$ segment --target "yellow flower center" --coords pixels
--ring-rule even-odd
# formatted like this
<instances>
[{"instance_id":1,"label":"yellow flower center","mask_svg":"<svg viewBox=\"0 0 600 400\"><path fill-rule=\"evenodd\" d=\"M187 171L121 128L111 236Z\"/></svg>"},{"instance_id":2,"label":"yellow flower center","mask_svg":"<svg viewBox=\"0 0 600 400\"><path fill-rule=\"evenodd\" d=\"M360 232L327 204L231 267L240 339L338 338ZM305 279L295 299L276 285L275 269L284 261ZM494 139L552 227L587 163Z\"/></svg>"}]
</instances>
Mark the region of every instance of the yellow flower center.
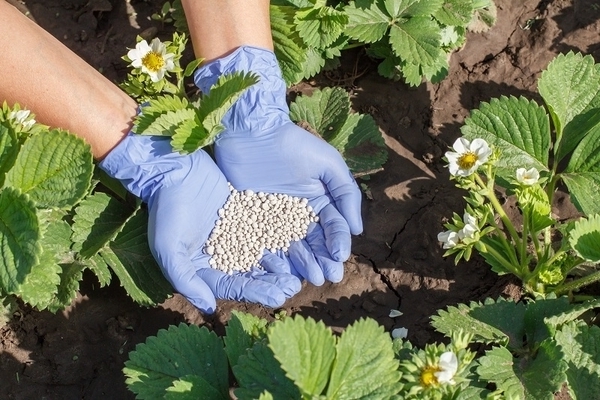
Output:
<instances>
[{"instance_id":1,"label":"yellow flower center","mask_svg":"<svg viewBox=\"0 0 600 400\"><path fill-rule=\"evenodd\" d=\"M142 64L149 70L153 72L157 72L163 68L165 64L163 57L159 54L153 51L146 54L142 59Z\"/></svg>"},{"instance_id":2,"label":"yellow flower center","mask_svg":"<svg viewBox=\"0 0 600 400\"><path fill-rule=\"evenodd\" d=\"M475 153L471 152L467 152L467 153L462 154L458 159L457 163L460 169L464 170L468 170L474 166L478 159L478 157Z\"/></svg>"},{"instance_id":3,"label":"yellow flower center","mask_svg":"<svg viewBox=\"0 0 600 400\"><path fill-rule=\"evenodd\" d=\"M438 383L437 378L436 379L435 373L440 371L440 368L433 366L427 366L421 373L420 379L422 386L426 387L439 384Z\"/></svg>"}]
</instances>

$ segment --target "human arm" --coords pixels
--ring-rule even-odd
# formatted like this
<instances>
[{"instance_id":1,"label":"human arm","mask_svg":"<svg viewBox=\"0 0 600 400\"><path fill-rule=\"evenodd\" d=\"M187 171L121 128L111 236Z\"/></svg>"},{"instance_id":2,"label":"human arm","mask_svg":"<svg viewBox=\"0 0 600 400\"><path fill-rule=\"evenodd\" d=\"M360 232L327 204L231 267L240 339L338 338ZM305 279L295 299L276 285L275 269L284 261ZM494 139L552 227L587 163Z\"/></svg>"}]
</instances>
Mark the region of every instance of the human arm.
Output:
<instances>
[{"instance_id":1,"label":"human arm","mask_svg":"<svg viewBox=\"0 0 600 400\"><path fill-rule=\"evenodd\" d=\"M225 130L217 139L214 146L217 163L228 179L238 189L283 193L307 198L320 217L320 224L314 224L305 240L294 244L290 251L290 261L298 274L313 284L321 284L326 280L337 282L343 278L343 263L350 255L351 235L362 232L361 205L361 193L339 152L319 138L290 122L286 96L286 87L274 54L269 21L269 1L258 0L244 2L213 0L182 0L190 30L190 34L197 57L209 60L199 68L195 75L195 82L205 94L220 76L238 71L251 71L258 75L260 80L245 92L223 119Z\"/></svg>"},{"instance_id":2,"label":"human arm","mask_svg":"<svg viewBox=\"0 0 600 400\"><path fill-rule=\"evenodd\" d=\"M225 202L229 193L226 179L208 155L201 150L186 156L173 152L167 138L135 135L130 133L133 119L138 111L138 105L115 85L53 37L4 1L0 2L0 100L5 100L11 105L17 103L35 113L38 122L68 130L81 137L89 143L99 166L111 176L120 180L128 190L148 204L149 218L148 232L150 249L166 277L175 289L202 311L214 312L217 298L258 302L272 307L281 306L285 300L301 288L298 278L281 272L281 261L274 256L263 261L266 271L254 271L244 274L228 275L209 267L207 256L201 250L217 218L217 211Z\"/></svg>"}]
</instances>

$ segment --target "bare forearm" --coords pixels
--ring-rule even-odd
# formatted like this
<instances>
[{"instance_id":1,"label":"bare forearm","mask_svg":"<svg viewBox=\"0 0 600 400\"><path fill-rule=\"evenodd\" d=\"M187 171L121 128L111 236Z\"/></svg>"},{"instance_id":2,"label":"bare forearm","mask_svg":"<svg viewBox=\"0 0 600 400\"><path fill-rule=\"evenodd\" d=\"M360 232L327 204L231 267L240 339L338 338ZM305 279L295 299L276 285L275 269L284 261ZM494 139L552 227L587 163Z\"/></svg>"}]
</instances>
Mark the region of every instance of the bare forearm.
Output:
<instances>
[{"instance_id":1,"label":"bare forearm","mask_svg":"<svg viewBox=\"0 0 600 400\"><path fill-rule=\"evenodd\" d=\"M65 129L83 138L91 145L94 156L98 159L103 158L124 136L130 130L133 117L137 110L137 103L120 89L51 35L38 26L5 1L0 0L0 82L0 101L5 100L10 104L18 103L36 114L36 119L44 124Z\"/></svg>"},{"instance_id":2,"label":"bare forearm","mask_svg":"<svg viewBox=\"0 0 600 400\"><path fill-rule=\"evenodd\" d=\"M243 45L248 45L270 49L273 48L269 15L269 0L182 0L183 5L190 32L195 54L199 58L203 58L208 61L218 58Z\"/></svg>"}]
</instances>

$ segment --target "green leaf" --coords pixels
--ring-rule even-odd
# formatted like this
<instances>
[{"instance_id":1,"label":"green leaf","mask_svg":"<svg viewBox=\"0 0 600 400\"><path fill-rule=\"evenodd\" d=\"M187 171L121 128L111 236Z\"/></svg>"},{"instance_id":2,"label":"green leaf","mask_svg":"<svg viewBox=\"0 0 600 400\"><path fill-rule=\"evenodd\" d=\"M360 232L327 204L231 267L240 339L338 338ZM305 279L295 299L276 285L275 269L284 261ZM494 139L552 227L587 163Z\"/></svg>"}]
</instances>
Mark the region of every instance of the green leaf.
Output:
<instances>
[{"instance_id":1,"label":"green leaf","mask_svg":"<svg viewBox=\"0 0 600 400\"><path fill-rule=\"evenodd\" d=\"M40 310L44 309L50 305L58 291L61 280L62 268L58 263L63 263L72 261L72 255L70 251L71 242L70 239L71 230L69 224L62 218L65 212L43 213L38 212L38 217L44 227L43 235L40 241L43 251L40 257L40 262L34 266L19 289L19 295L24 301Z\"/></svg>"},{"instance_id":2,"label":"green leaf","mask_svg":"<svg viewBox=\"0 0 600 400\"><path fill-rule=\"evenodd\" d=\"M90 187L93 170L93 164L90 146L81 139L65 131L59 130L51 130L32 136L26 141L18 155L15 164L6 177L6 184L21 189L23 193L28 193L37 206L43 208L55 207L60 208L68 208L73 206L86 195Z\"/></svg>"},{"instance_id":3,"label":"green leaf","mask_svg":"<svg viewBox=\"0 0 600 400\"><path fill-rule=\"evenodd\" d=\"M600 213L600 205L595 199L597 190L600 186L600 124L591 130L581 141L575 149L565 170L561 175L569 190L572 200L579 210L589 215Z\"/></svg>"},{"instance_id":4,"label":"green leaf","mask_svg":"<svg viewBox=\"0 0 600 400\"><path fill-rule=\"evenodd\" d=\"M555 340L561 348L564 356L564 360L568 366L566 373L567 377L569 392L574 400L578 399L582 400L595 398L600 392L600 328L597 326L588 326L583 323L579 323L571 322L564 326L561 330L556 333Z\"/></svg>"},{"instance_id":5,"label":"green leaf","mask_svg":"<svg viewBox=\"0 0 600 400\"><path fill-rule=\"evenodd\" d=\"M3 186L5 175L13 166L18 155L21 144L16 135L14 130L10 129L2 124L0 124L0 187Z\"/></svg>"},{"instance_id":6,"label":"green leaf","mask_svg":"<svg viewBox=\"0 0 600 400\"><path fill-rule=\"evenodd\" d=\"M535 349L539 343L553 336L553 328L546 323L546 319L569 311L571 306L567 297L562 297L558 298L554 298L538 299L527 304L524 321L525 321L525 331L527 344L531 349Z\"/></svg>"},{"instance_id":7,"label":"green leaf","mask_svg":"<svg viewBox=\"0 0 600 400\"><path fill-rule=\"evenodd\" d=\"M596 263L600 262L600 215L596 214L588 217L587 219L583 218L575 221L573 229L569 233L569 243L572 249L576 252L578 256L590 262Z\"/></svg>"},{"instance_id":8,"label":"green leaf","mask_svg":"<svg viewBox=\"0 0 600 400\"><path fill-rule=\"evenodd\" d=\"M299 390L291 379L287 377L279 362L275 358L273 352L263 340L255 343L248 354L240 356L238 360L238 364L231 368L240 387L234 390L235 396L240 400L252 400L258 398L265 391L271 393L275 399L298 400L302 398Z\"/></svg>"},{"instance_id":9,"label":"green leaf","mask_svg":"<svg viewBox=\"0 0 600 400\"><path fill-rule=\"evenodd\" d=\"M80 282L83 278L83 272L86 266L77 262L71 263L61 263L60 283L56 294L49 305L45 308L54 313L60 310L64 310L68 306L69 306L76 297L80 286Z\"/></svg>"},{"instance_id":10,"label":"green leaf","mask_svg":"<svg viewBox=\"0 0 600 400\"><path fill-rule=\"evenodd\" d=\"M205 60L200 58L194 60L187 64L187 65L184 72L184 77L188 77L192 75L198 67L198 66Z\"/></svg>"},{"instance_id":11,"label":"green leaf","mask_svg":"<svg viewBox=\"0 0 600 400\"><path fill-rule=\"evenodd\" d=\"M600 93L590 104L591 109L587 110L580 114L575 115L571 121L565 126L561 140L558 145L557 157L557 161L561 160L578 146L584 137L597 130L600 123Z\"/></svg>"},{"instance_id":12,"label":"green leaf","mask_svg":"<svg viewBox=\"0 0 600 400\"><path fill-rule=\"evenodd\" d=\"M117 234L121 231L125 223L135 212L114 197L102 192L96 192L85 199L76 207L76 214L73 218L73 228L72 240L74 243L74 250L78 251L83 258L89 258L93 256L108 243L115 238Z\"/></svg>"},{"instance_id":13,"label":"green leaf","mask_svg":"<svg viewBox=\"0 0 600 400\"><path fill-rule=\"evenodd\" d=\"M432 317L432 326L438 331L449 337L451 333L460 330L473 335L472 341L483 343L497 343L507 347L512 350L522 349L523 345L525 306L521 303L516 303L512 301L505 301L500 299L496 302L487 299L485 304L472 302L468 305L462 304L447 307L447 310L438 310L438 315Z\"/></svg>"},{"instance_id":14,"label":"green leaf","mask_svg":"<svg viewBox=\"0 0 600 400\"><path fill-rule=\"evenodd\" d=\"M172 294L172 287L165 278L150 251L147 236L147 214L139 209L133 217L129 219L114 240L109 243L108 247L103 248L100 252L103 259L111 268L130 297L139 304L146 306L153 306L162 302Z\"/></svg>"},{"instance_id":15,"label":"green leaf","mask_svg":"<svg viewBox=\"0 0 600 400\"><path fill-rule=\"evenodd\" d=\"M329 143L340 151L352 173L358 176L366 174L371 174L382 169L388 157L388 151L378 126L372 117L367 114L350 114L334 139Z\"/></svg>"},{"instance_id":16,"label":"green leaf","mask_svg":"<svg viewBox=\"0 0 600 400\"><path fill-rule=\"evenodd\" d=\"M82 261L80 260L83 264L95 274L98 280L100 287L104 287L111 283L112 278L112 274L110 269L99 253L87 259Z\"/></svg>"},{"instance_id":17,"label":"green leaf","mask_svg":"<svg viewBox=\"0 0 600 400\"><path fill-rule=\"evenodd\" d=\"M346 329L342 334L336 346L337 354L331 373L331 377L327 390L327 397L331 399L391 399L401 390L399 366L395 356L390 335L373 319L362 318Z\"/></svg>"},{"instance_id":18,"label":"green leaf","mask_svg":"<svg viewBox=\"0 0 600 400\"><path fill-rule=\"evenodd\" d=\"M294 17L296 10L294 7L287 6L271 5L270 10L271 33L273 38L274 48L274 52L281 68L283 77L288 86L297 83L301 79L298 77L303 75L302 67L306 59L306 47L295 28Z\"/></svg>"},{"instance_id":19,"label":"green leaf","mask_svg":"<svg viewBox=\"0 0 600 400\"><path fill-rule=\"evenodd\" d=\"M133 132L140 134L157 135L161 134L172 135L171 131L164 133L160 133L164 130L163 123L153 127L155 121L163 115L168 113L175 114L179 112L185 114L193 110L186 99L171 95L161 95L150 100L148 105L143 106L140 113L135 117Z\"/></svg>"},{"instance_id":20,"label":"green leaf","mask_svg":"<svg viewBox=\"0 0 600 400\"><path fill-rule=\"evenodd\" d=\"M572 306L560 313L545 318L545 324L550 327L554 329L569 322L576 320L580 316L587 311L596 308L600 308L600 299L595 299L593 300L588 300L582 303L576 304Z\"/></svg>"},{"instance_id":21,"label":"green leaf","mask_svg":"<svg viewBox=\"0 0 600 400\"><path fill-rule=\"evenodd\" d=\"M564 355L553 340L549 339L541 343L535 358L528 354L516 360L507 348L497 347L486 352L485 356L479 358L479 365L477 372L481 378L497 385L499 389L503 390L506 397L511 398L529 400L554 400L554 392L558 392L566 378L565 371L568 365L561 359Z\"/></svg>"},{"instance_id":22,"label":"green leaf","mask_svg":"<svg viewBox=\"0 0 600 400\"><path fill-rule=\"evenodd\" d=\"M343 12L327 6L312 8L296 11L295 18L296 28L300 36L308 47L325 48L331 45L342 33L348 21L348 16Z\"/></svg>"},{"instance_id":23,"label":"green leaf","mask_svg":"<svg viewBox=\"0 0 600 400\"><path fill-rule=\"evenodd\" d=\"M247 353L257 340L266 336L267 320L248 313L244 313L234 310L226 328L226 335L224 338L225 348L229 361L230 366L233 368L238 362L239 357Z\"/></svg>"},{"instance_id":24,"label":"green leaf","mask_svg":"<svg viewBox=\"0 0 600 400\"><path fill-rule=\"evenodd\" d=\"M600 75L594 65L594 60L591 55L583 56L579 53L575 54L571 51L566 54L559 54L547 67L542 73L538 83L538 90L550 111L555 128L559 135L563 133L563 128L577 115L581 113L600 90Z\"/></svg>"},{"instance_id":25,"label":"green leaf","mask_svg":"<svg viewBox=\"0 0 600 400\"><path fill-rule=\"evenodd\" d=\"M474 9L473 0L445 0L441 7L434 14L435 18L444 25L453 26L467 26L473 17Z\"/></svg>"},{"instance_id":26,"label":"green leaf","mask_svg":"<svg viewBox=\"0 0 600 400\"><path fill-rule=\"evenodd\" d=\"M34 203L27 196L16 189L6 187L0 191L0 293L11 294L18 294L19 288L33 268L39 262L42 251L40 240L41 236L39 223Z\"/></svg>"},{"instance_id":27,"label":"green leaf","mask_svg":"<svg viewBox=\"0 0 600 400\"><path fill-rule=\"evenodd\" d=\"M521 190L517 191L517 198L524 215L528 219L529 225L529 230L533 232L539 232L545 228L552 225L555 221L551 218L551 206L547 195L540 185L535 185L526 187Z\"/></svg>"},{"instance_id":28,"label":"green leaf","mask_svg":"<svg viewBox=\"0 0 600 400\"><path fill-rule=\"evenodd\" d=\"M173 385L167 388L164 397L165 400L196 400L200 399L213 400L223 399L223 395L206 380L202 377L197 375L187 375L177 380L173 381Z\"/></svg>"},{"instance_id":29,"label":"green leaf","mask_svg":"<svg viewBox=\"0 0 600 400\"><path fill-rule=\"evenodd\" d=\"M383 38L389 28L391 18L382 10L377 6L382 3L375 1L371 1L369 8L357 6L356 2L352 1L344 9L349 18L345 30L345 34L352 38L365 43L373 43Z\"/></svg>"},{"instance_id":30,"label":"green leaf","mask_svg":"<svg viewBox=\"0 0 600 400\"><path fill-rule=\"evenodd\" d=\"M290 117L294 122L306 123L310 126L310 130L316 133L324 139L329 142L339 131L348 117L350 110L350 99L347 93L343 88L336 87L334 88L325 88L322 90L315 90L311 96L299 96L290 106Z\"/></svg>"},{"instance_id":31,"label":"green leaf","mask_svg":"<svg viewBox=\"0 0 600 400\"><path fill-rule=\"evenodd\" d=\"M145 343L138 344L135 350L131 352L123 370L128 388L141 399L156 399L165 396L165 391L169 390L169 396L174 395L173 391L181 389L184 382L192 383L195 390L206 389L206 394L195 398L218 399L229 399L228 368L226 356L221 339L214 333L203 327L181 323L177 326L170 326L167 330L161 329L156 336L147 338Z\"/></svg>"},{"instance_id":32,"label":"green leaf","mask_svg":"<svg viewBox=\"0 0 600 400\"><path fill-rule=\"evenodd\" d=\"M304 396L319 396L326 386L335 356L335 339L330 329L321 322L317 322L310 318L305 319L299 315L294 318L288 318L273 324L268 332L269 347L273 350L275 358L280 362L288 377L294 381Z\"/></svg>"},{"instance_id":33,"label":"green leaf","mask_svg":"<svg viewBox=\"0 0 600 400\"><path fill-rule=\"evenodd\" d=\"M466 119L461 131L465 137L470 140L481 138L485 140L491 145L500 149L501 155L497 163L497 167L508 169L507 174L513 177L517 167L535 167L540 171L547 170L550 142L550 128L548 116L543 107L538 106L534 101L530 101L522 97L518 98L502 96L498 99L493 99L488 103L483 102L478 110L473 110L470 116Z\"/></svg>"},{"instance_id":34,"label":"green leaf","mask_svg":"<svg viewBox=\"0 0 600 400\"><path fill-rule=\"evenodd\" d=\"M396 23L391 26L390 31L390 43L395 54L403 59L415 64L421 64L427 66L434 65L438 60L442 52L441 45L441 32L439 26L428 17L413 17L402 23Z\"/></svg>"},{"instance_id":35,"label":"green leaf","mask_svg":"<svg viewBox=\"0 0 600 400\"><path fill-rule=\"evenodd\" d=\"M398 7L398 11L396 12L396 16L402 15L403 17L424 16L428 16L435 15L439 11L443 4L445 0L393 0L400 3Z\"/></svg>"},{"instance_id":36,"label":"green leaf","mask_svg":"<svg viewBox=\"0 0 600 400\"><path fill-rule=\"evenodd\" d=\"M160 136L173 136L177 133L177 128L187 121L194 120L195 112L192 108L183 109L174 111L167 111L157 116L147 128L142 131L138 128L138 133L145 135Z\"/></svg>"},{"instance_id":37,"label":"green leaf","mask_svg":"<svg viewBox=\"0 0 600 400\"><path fill-rule=\"evenodd\" d=\"M239 98L248 87L258 82L258 77L252 73L237 72L220 76L217 82L211 88L209 93L201 98L200 104L196 110L196 115L192 118L187 118L179 123L173 134L171 143L174 150L183 153L191 153L196 150L212 143L216 137L224 128L221 121L225 114Z\"/></svg>"}]
</instances>

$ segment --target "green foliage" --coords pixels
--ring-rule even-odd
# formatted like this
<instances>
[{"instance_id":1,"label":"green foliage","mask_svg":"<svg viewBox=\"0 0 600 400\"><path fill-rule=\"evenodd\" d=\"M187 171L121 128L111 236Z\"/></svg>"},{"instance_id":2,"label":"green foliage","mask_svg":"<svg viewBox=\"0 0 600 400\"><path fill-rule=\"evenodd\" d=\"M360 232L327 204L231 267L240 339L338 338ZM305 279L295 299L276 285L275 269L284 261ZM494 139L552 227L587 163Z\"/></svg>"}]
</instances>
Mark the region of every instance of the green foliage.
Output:
<instances>
[{"instance_id":1,"label":"green foliage","mask_svg":"<svg viewBox=\"0 0 600 400\"><path fill-rule=\"evenodd\" d=\"M227 355L237 382L235 394L238 399L275 398L298 399L318 398L329 399L389 399L401 390L398 362L395 358L391 339L374 320L367 319L359 320L337 337L323 323L299 316L277 320L269 324L265 320L236 311L232 316L223 342L205 328L183 325L159 331L158 336L148 338L146 343L137 345L124 369L128 387L140 398L161 398L168 392L178 399L193 393L197 398L210 399L226 398L228 385ZM203 366L209 366L213 369L208 373Z\"/></svg>"},{"instance_id":2,"label":"green foliage","mask_svg":"<svg viewBox=\"0 0 600 400\"><path fill-rule=\"evenodd\" d=\"M523 281L525 289L532 294L571 293L600 279L600 272L594 266L582 275L580 266L585 263L597 264L600 260L600 207L595 198L600 187L600 67L591 57L571 52L556 57L541 75L538 86L545 107L523 97L502 97L483 103L466 119L461 131L468 143L483 139L493 150L488 160L472 175L452 177L458 186L467 190L467 201L478 217L478 232L451 245L446 255L457 253L456 262L468 256L471 249L476 249L498 274L512 273ZM580 220L563 223L552 216L553 195L560 180L566 184L572 201L585 217ZM509 195L514 195L522 215L521 227L516 227L502 208L495 192L495 184L504 187Z\"/></svg>"},{"instance_id":3,"label":"green foliage","mask_svg":"<svg viewBox=\"0 0 600 400\"><path fill-rule=\"evenodd\" d=\"M299 96L290 106L290 118L304 128L324 139L338 150L344 158L351 171L357 176L373 173L381 170L383 165L387 160L387 151L381 134L375 122L371 116L366 114L351 113L350 97L344 89L337 87L314 91L311 96Z\"/></svg>"},{"instance_id":4,"label":"green foliage","mask_svg":"<svg viewBox=\"0 0 600 400\"><path fill-rule=\"evenodd\" d=\"M480 380L495 384L507 398L532 399L553 399L556 392L566 383L573 398L588 398L597 385L592 389L582 382L592 382L600 372L600 359L596 357L600 334L596 326L589 327L579 318L588 310L600 307L600 300L594 300L579 304L571 305L566 297L556 298L539 299L525 303L501 300L495 301L488 299L484 303L472 302L468 306L463 304L438 311L438 315L432 318L432 324L436 330L449 336L459 327L472 335L472 342L491 344L492 347L476 360L476 372Z\"/></svg>"}]
</instances>

